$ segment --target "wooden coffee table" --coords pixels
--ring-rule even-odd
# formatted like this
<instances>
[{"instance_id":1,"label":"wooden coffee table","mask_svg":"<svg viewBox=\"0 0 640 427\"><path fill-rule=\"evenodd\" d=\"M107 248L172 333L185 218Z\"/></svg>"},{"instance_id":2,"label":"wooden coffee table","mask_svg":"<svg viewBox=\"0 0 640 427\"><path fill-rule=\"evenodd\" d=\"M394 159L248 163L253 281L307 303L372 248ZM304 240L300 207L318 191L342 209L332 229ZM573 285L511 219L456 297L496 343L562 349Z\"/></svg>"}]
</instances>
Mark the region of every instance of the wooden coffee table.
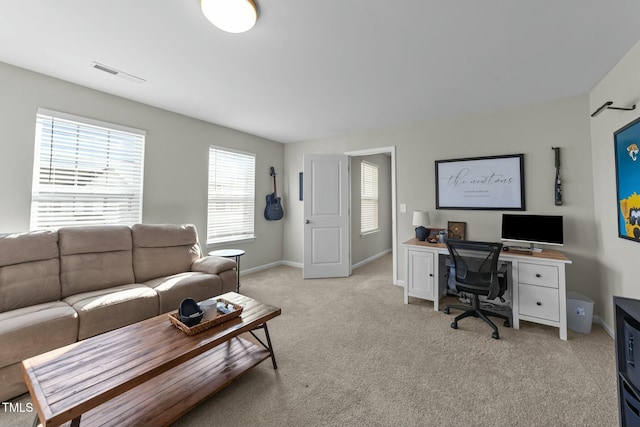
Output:
<instances>
[{"instance_id":1,"label":"wooden coffee table","mask_svg":"<svg viewBox=\"0 0 640 427\"><path fill-rule=\"evenodd\" d=\"M189 337L172 325L165 314L91 338L22 361L23 374L38 414L41 426L57 426L72 420L72 426L85 425L168 425L179 418L209 396L221 390L235 378L270 357L275 370L277 366L267 327L267 321L281 314L281 309L230 291L220 297L244 307L241 316ZM266 338L266 344L253 332L257 329L262 329Z\"/></svg>"}]
</instances>

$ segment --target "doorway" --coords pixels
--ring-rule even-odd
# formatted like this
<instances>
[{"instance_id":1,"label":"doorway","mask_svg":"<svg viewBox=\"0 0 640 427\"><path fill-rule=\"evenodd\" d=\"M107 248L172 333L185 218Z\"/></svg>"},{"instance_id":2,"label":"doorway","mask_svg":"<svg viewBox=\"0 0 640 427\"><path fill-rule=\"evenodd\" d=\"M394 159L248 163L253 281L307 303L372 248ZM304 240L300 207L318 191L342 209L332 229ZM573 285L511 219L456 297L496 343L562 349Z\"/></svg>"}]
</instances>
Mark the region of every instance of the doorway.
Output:
<instances>
[{"instance_id":1,"label":"doorway","mask_svg":"<svg viewBox=\"0 0 640 427\"><path fill-rule=\"evenodd\" d=\"M356 157L366 157L380 155L388 156L390 159L390 198L384 200L381 198L378 203L385 203L390 204L390 225L385 223L385 227L390 226L391 230L391 246L393 262L393 283L398 284L397 248L396 203L396 175L395 146L390 146L345 152L352 160ZM358 245L358 243L354 243L355 239L360 237L360 231L359 227L360 223L358 216L360 212L358 208L357 212L353 207L359 206L359 200L360 194L353 192L351 195L352 217L351 215L352 254ZM350 174L352 182L354 176L360 176L360 164L352 161ZM384 221L389 221L386 217ZM363 236L364 240L368 236ZM358 265L357 259L355 265ZM358 168L357 172L354 170Z\"/></svg>"}]
</instances>

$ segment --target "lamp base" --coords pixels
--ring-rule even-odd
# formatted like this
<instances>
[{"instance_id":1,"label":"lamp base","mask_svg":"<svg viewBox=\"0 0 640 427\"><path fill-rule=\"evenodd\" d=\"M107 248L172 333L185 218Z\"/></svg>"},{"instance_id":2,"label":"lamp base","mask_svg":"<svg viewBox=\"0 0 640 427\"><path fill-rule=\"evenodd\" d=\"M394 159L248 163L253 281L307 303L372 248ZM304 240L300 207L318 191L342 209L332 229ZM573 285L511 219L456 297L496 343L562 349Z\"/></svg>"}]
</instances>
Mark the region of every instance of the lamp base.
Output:
<instances>
[{"instance_id":1,"label":"lamp base","mask_svg":"<svg viewBox=\"0 0 640 427\"><path fill-rule=\"evenodd\" d=\"M415 227L416 237L419 241L425 241L429 233L429 230L426 228L422 226L420 226L416 228Z\"/></svg>"}]
</instances>

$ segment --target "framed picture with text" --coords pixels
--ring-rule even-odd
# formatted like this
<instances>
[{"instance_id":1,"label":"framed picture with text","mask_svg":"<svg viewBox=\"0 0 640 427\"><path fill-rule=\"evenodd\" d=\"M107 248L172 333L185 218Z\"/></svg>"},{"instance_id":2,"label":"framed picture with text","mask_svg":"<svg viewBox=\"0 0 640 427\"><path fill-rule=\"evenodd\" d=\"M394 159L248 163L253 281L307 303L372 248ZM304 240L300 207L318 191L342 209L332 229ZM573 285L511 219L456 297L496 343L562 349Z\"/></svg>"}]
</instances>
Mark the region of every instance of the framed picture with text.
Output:
<instances>
[{"instance_id":1,"label":"framed picture with text","mask_svg":"<svg viewBox=\"0 0 640 427\"><path fill-rule=\"evenodd\" d=\"M495 210L525 210L524 173L524 154L444 160L435 161L436 195L436 209Z\"/></svg>"}]
</instances>

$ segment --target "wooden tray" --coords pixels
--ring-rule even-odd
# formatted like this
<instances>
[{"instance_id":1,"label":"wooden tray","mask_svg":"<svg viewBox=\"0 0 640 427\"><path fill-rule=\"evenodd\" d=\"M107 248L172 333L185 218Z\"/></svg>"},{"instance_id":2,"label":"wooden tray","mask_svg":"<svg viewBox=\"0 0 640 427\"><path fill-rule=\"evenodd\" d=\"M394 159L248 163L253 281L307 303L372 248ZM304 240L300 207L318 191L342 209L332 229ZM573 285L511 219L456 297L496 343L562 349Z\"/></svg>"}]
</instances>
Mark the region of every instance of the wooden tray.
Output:
<instances>
[{"instance_id":1,"label":"wooden tray","mask_svg":"<svg viewBox=\"0 0 640 427\"><path fill-rule=\"evenodd\" d=\"M206 330L222 323L240 316L244 307L220 298L213 298L208 300L203 301L199 304L204 311L204 315L202 321L196 325L190 327L181 322L179 319L177 311L169 313L169 318L172 324L189 336L191 336ZM216 310L216 302L222 302L226 304L231 304L235 309L233 312L226 314L221 313Z\"/></svg>"}]
</instances>

